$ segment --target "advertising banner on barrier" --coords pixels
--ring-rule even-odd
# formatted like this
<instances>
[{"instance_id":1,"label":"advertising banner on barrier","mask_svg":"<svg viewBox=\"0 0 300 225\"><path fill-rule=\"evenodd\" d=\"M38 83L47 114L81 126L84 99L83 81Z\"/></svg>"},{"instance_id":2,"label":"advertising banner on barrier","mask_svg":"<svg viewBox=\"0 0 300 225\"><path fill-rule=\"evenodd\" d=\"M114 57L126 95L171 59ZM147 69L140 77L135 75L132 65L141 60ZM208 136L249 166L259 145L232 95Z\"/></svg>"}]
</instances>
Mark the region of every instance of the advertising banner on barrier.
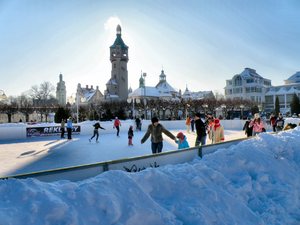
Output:
<instances>
[{"instance_id":1,"label":"advertising banner on barrier","mask_svg":"<svg viewBox=\"0 0 300 225\"><path fill-rule=\"evenodd\" d=\"M26 128L26 136L29 137L44 136L48 136L59 135L61 132L61 127L59 126L44 126L42 127L30 127ZM78 126L74 125L72 130L72 134L80 134L80 126ZM65 127L65 132L67 132L66 129Z\"/></svg>"}]
</instances>

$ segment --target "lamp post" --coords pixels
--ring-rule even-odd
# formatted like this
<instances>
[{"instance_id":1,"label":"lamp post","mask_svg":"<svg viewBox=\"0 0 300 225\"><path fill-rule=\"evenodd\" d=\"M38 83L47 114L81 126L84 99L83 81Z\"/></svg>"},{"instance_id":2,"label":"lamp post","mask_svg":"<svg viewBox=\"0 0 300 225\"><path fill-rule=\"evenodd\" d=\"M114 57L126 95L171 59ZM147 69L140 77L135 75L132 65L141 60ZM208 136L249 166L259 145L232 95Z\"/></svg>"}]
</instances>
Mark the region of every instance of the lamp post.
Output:
<instances>
[{"instance_id":1,"label":"lamp post","mask_svg":"<svg viewBox=\"0 0 300 225\"><path fill-rule=\"evenodd\" d=\"M127 101L129 104L132 103L132 116L134 119L136 115L135 110L135 103L139 104L140 103L140 99L130 98L128 98Z\"/></svg>"},{"instance_id":2,"label":"lamp post","mask_svg":"<svg viewBox=\"0 0 300 225\"><path fill-rule=\"evenodd\" d=\"M241 111L241 119L243 119L243 111L245 106L242 104L240 105Z\"/></svg>"},{"instance_id":3,"label":"lamp post","mask_svg":"<svg viewBox=\"0 0 300 225\"><path fill-rule=\"evenodd\" d=\"M262 109L263 108L261 104L258 105L259 113L261 113Z\"/></svg>"},{"instance_id":4,"label":"lamp post","mask_svg":"<svg viewBox=\"0 0 300 225\"><path fill-rule=\"evenodd\" d=\"M208 107L208 105L207 104L203 104L202 106L204 109L204 114L206 114L206 110Z\"/></svg>"},{"instance_id":5,"label":"lamp post","mask_svg":"<svg viewBox=\"0 0 300 225\"><path fill-rule=\"evenodd\" d=\"M190 106L189 104L186 104L186 110L185 115L187 119L188 114L188 110Z\"/></svg>"},{"instance_id":6,"label":"lamp post","mask_svg":"<svg viewBox=\"0 0 300 225\"><path fill-rule=\"evenodd\" d=\"M226 120L226 106L227 105L223 104L221 106L223 114L223 116Z\"/></svg>"},{"instance_id":7,"label":"lamp post","mask_svg":"<svg viewBox=\"0 0 300 225\"><path fill-rule=\"evenodd\" d=\"M145 73L142 74L142 75L144 79L144 105L145 115L145 119L147 119L147 114L146 103L147 105L146 96L146 90L145 79L147 74Z\"/></svg>"},{"instance_id":8,"label":"lamp post","mask_svg":"<svg viewBox=\"0 0 300 225\"><path fill-rule=\"evenodd\" d=\"M77 90L76 95L76 109L77 121L77 125L79 121L79 95Z\"/></svg>"}]
</instances>

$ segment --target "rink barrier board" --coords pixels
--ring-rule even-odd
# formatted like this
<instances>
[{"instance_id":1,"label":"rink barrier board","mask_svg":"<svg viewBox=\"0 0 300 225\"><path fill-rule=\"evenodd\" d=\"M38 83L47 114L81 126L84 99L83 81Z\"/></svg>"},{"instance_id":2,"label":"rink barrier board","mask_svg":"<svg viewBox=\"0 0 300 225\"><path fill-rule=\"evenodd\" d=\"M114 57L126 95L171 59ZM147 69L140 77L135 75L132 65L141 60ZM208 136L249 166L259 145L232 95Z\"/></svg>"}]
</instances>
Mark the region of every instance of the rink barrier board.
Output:
<instances>
[{"instance_id":1,"label":"rink barrier board","mask_svg":"<svg viewBox=\"0 0 300 225\"><path fill-rule=\"evenodd\" d=\"M235 144L237 144L250 138L243 138L215 144L214 144L173 151L169 151L156 154L127 158L96 163L91 164L87 164L64 168L61 168L50 170L39 171L31 173L21 174L14 175L0 178L1 179L6 179L15 178L20 179L35 178L41 181L48 182L52 182L60 180L79 181L93 177L94 177L104 172L112 170L121 170L127 172L138 172L150 167L155 168L162 166L178 164L190 162L198 157L202 157L206 155L214 152L221 148L227 148Z\"/></svg>"},{"instance_id":2,"label":"rink barrier board","mask_svg":"<svg viewBox=\"0 0 300 225\"><path fill-rule=\"evenodd\" d=\"M35 178L41 181L50 182L61 180L79 181L85 179L96 176L106 171L113 170L120 170L128 172L138 172L147 168L151 167L156 168L154 167L164 166L169 164L173 164L184 163L192 160L199 156L201 147L195 147L191 148L185 149L180 150L163 152L161 153L135 157L108 161L90 164L80 165L71 167L63 168L59 168L51 170L37 171L37 172L21 174L14 175L0 178L0 179L19 178L17 179Z\"/></svg>"}]
</instances>

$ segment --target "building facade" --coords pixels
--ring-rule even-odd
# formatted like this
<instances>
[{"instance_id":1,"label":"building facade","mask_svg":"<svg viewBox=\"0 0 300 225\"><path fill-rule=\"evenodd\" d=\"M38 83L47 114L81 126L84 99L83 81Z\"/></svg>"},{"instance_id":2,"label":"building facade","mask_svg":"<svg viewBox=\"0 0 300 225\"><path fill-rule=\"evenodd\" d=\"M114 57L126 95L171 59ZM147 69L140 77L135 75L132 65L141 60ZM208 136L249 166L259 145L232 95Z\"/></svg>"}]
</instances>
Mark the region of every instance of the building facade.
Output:
<instances>
[{"instance_id":1,"label":"building facade","mask_svg":"<svg viewBox=\"0 0 300 225\"><path fill-rule=\"evenodd\" d=\"M134 98L137 99L144 99L159 100L157 99L164 100L170 100L179 99L179 92L174 89L167 81L166 79L166 75L162 69L160 76L159 74L159 81L157 85L153 87L148 86L148 88L145 84L145 80L146 74L142 73L140 78L139 81L139 88L130 93L129 92L128 98L130 99Z\"/></svg>"},{"instance_id":2,"label":"building facade","mask_svg":"<svg viewBox=\"0 0 300 225\"><path fill-rule=\"evenodd\" d=\"M250 100L255 102L260 105L263 105L265 102L265 95L268 89L272 86L271 84L271 80L264 78L260 75L253 69L249 68L245 68L243 72L234 76L231 80L226 80L225 94L225 98L228 99L237 99Z\"/></svg>"},{"instance_id":3,"label":"building facade","mask_svg":"<svg viewBox=\"0 0 300 225\"><path fill-rule=\"evenodd\" d=\"M104 96L105 100L127 100L128 96L128 77L127 64L129 59L128 56L128 47L124 42L122 39L121 34L121 27L122 26L118 25L116 31L116 38L113 45L111 46L110 47L110 59L112 66L111 73L111 77L107 83L106 84L106 90Z\"/></svg>"},{"instance_id":4,"label":"building facade","mask_svg":"<svg viewBox=\"0 0 300 225\"><path fill-rule=\"evenodd\" d=\"M56 92L56 98L57 100L59 105L64 106L66 105L66 86L64 81L63 80L63 76L61 73L59 76L59 82L57 83Z\"/></svg>"},{"instance_id":5,"label":"building facade","mask_svg":"<svg viewBox=\"0 0 300 225\"><path fill-rule=\"evenodd\" d=\"M92 84L90 87L87 84L86 87L81 87L81 86L80 82L77 87L77 90L75 99L75 103L81 105L85 105L93 103L94 104L98 104L101 100L102 102L104 97L103 95L100 91L98 86L97 85L95 90ZM77 99L78 97L78 101Z\"/></svg>"},{"instance_id":6,"label":"building facade","mask_svg":"<svg viewBox=\"0 0 300 225\"><path fill-rule=\"evenodd\" d=\"M285 80L283 85L269 87L266 92L265 97L265 111L270 112L274 111L276 98L278 97L280 107L280 111L283 113L287 113L291 111L290 105L292 101L293 97L294 93L295 94L299 97L300 97L300 72L296 72L295 74L291 76L286 80Z\"/></svg>"}]
</instances>

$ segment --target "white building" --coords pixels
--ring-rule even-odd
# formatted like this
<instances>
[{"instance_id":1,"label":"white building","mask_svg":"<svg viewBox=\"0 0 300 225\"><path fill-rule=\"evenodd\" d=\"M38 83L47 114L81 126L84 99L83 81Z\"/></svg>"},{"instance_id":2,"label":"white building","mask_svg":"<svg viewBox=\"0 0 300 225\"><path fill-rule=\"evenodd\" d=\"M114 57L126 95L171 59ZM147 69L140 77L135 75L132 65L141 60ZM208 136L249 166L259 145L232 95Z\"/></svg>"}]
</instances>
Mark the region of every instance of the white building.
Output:
<instances>
[{"instance_id":1,"label":"white building","mask_svg":"<svg viewBox=\"0 0 300 225\"><path fill-rule=\"evenodd\" d=\"M87 84L86 87L81 87L81 86L80 82L77 87L76 98L78 97L78 104L81 105L93 103L97 104L98 103L101 101L103 101L104 96L103 95L100 91L98 86L97 85L95 90L92 85L89 87ZM77 103L77 99L75 99L75 103Z\"/></svg>"},{"instance_id":2,"label":"white building","mask_svg":"<svg viewBox=\"0 0 300 225\"><path fill-rule=\"evenodd\" d=\"M299 98L300 94L300 72L297 72L286 80L283 82L286 84L277 86L269 87L266 92L265 97L265 109L267 112L271 112L275 110L275 105L276 97L278 97L280 106L280 110L283 114L284 113L290 112L290 105L292 101L293 95L296 94Z\"/></svg>"},{"instance_id":3,"label":"white building","mask_svg":"<svg viewBox=\"0 0 300 225\"><path fill-rule=\"evenodd\" d=\"M2 90L0 90L0 102L5 103L7 103L8 99L4 91Z\"/></svg>"},{"instance_id":4,"label":"white building","mask_svg":"<svg viewBox=\"0 0 300 225\"><path fill-rule=\"evenodd\" d=\"M226 80L225 94L225 98L234 99L241 99L245 100L245 99L257 102L259 105L263 105L265 102L265 96L266 92L271 86L271 80L264 78L257 73L254 69L249 68L245 68L243 72L234 76L231 80Z\"/></svg>"},{"instance_id":5,"label":"white building","mask_svg":"<svg viewBox=\"0 0 300 225\"><path fill-rule=\"evenodd\" d=\"M188 100L189 99L194 100L198 100L206 98L214 98L214 95L212 91L203 91L193 92L188 89L188 87L186 87L186 89L182 95L181 97L184 99Z\"/></svg>"},{"instance_id":6,"label":"white building","mask_svg":"<svg viewBox=\"0 0 300 225\"><path fill-rule=\"evenodd\" d=\"M166 75L162 69L160 76L159 74L159 81L157 85L155 87L145 86L145 80L146 74L142 73L140 78L139 81L139 88L128 94L128 99L148 99L159 100L157 99L164 100L174 100L177 99L178 101L180 96L178 91L177 91L168 83L166 79Z\"/></svg>"}]
</instances>

